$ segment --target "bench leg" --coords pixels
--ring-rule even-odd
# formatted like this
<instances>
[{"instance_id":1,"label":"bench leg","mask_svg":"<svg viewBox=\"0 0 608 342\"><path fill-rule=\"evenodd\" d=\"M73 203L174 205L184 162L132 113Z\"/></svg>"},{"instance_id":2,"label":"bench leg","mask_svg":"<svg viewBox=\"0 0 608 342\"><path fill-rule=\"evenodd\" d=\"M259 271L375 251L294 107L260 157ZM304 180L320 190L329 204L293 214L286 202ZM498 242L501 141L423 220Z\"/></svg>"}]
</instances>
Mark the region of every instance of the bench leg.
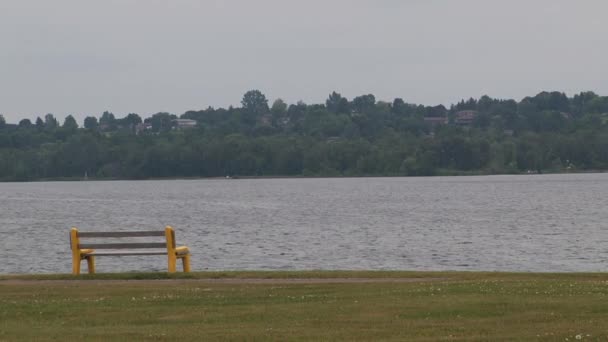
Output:
<instances>
[{"instance_id":1,"label":"bench leg","mask_svg":"<svg viewBox=\"0 0 608 342\"><path fill-rule=\"evenodd\" d=\"M72 274L77 275L81 274L80 273L81 260L79 256L77 257L73 257Z\"/></svg>"},{"instance_id":2,"label":"bench leg","mask_svg":"<svg viewBox=\"0 0 608 342\"><path fill-rule=\"evenodd\" d=\"M172 255L169 255L168 258L168 271L169 273L173 273L176 272L176 256Z\"/></svg>"},{"instance_id":3,"label":"bench leg","mask_svg":"<svg viewBox=\"0 0 608 342\"><path fill-rule=\"evenodd\" d=\"M87 256L86 259L87 260L88 272L90 274L94 274L95 272L95 257L93 256Z\"/></svg>"},{"instance_id":4,"label":"bench leg","mask_svg":"<svg viewBox=\"0 0 608 342\"><path fill-rule=\"evenodd\" d=\"M190 254L188 254L180 258L182 259L183 271L187 273L188 272L190 272Z\"/></svg>"}]
</instances>

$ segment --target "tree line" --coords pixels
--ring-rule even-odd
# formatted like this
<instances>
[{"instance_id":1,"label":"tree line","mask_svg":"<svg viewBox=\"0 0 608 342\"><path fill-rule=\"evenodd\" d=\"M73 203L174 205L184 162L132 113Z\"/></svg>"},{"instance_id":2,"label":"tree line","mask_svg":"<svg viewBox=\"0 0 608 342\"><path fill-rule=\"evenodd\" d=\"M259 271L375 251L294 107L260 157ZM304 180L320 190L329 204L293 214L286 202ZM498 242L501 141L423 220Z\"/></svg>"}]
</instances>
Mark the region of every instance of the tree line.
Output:
<instances>
[{"instance_id":1,"label":"tree line","mask_svg":"<svg viewBox=\"0 0 608 342\"><path fill-rule=\"evenodd\" d=\"M111 112L85 118L82 128L70 114L61 125L52 113L34 120L25 119L10 125L0 114L0 181L19 181L89 177L103 179L139 179L173 177L278 176L419 176L461 174L504 174L552 172L567 172L608 169L608 98L588 91L569 97L561 92L542 92L519 101L484 96L461 101L448 107L411 104L398 97L391 102L377 101L372 93L349 99L334 91L322 104L286 103L279 98L271 104L262 92L253 90L244 94L240 107L212 108L177 115L163 112L143 118L133 112L119 119ZM196 123L192 128L181 127L179 119Z\"/></svg>"}]
</instances>

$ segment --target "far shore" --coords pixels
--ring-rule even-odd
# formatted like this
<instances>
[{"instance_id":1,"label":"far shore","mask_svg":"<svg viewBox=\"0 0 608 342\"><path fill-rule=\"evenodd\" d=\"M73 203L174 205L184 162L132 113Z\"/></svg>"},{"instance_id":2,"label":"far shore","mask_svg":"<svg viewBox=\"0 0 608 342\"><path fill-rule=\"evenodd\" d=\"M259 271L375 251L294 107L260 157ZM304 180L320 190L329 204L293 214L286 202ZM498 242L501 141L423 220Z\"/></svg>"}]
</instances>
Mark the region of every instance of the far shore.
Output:
<instances>
[{"instance_id":1,"label":"far shore","mask_svg":"<svg viewBox=\"0 0 608 342\"><path fill-rule=\"evenodd\" d=\"M423 176L389 175L292 175L294 176L284 175L252 176L229 175L221 177L172 177L150 178L106 178L90 177L86 178L80 177L65 177L49 178L29 180L0 180L0 183L26 183L49 182L67 182L90 181L100 182L109 181L157 181L180 180L232 180L245 179L249 180L266 179L307 179L360 178L416 178L439 177L457 177L480 176L521 176L554 175L587 174L600 174L607 173L608 170L577 170L568 172L558 171L529 172L509 173L493 173L478 171L465 172L451 171L443 171L435 175Z\"/></svg>"}]
</instances>

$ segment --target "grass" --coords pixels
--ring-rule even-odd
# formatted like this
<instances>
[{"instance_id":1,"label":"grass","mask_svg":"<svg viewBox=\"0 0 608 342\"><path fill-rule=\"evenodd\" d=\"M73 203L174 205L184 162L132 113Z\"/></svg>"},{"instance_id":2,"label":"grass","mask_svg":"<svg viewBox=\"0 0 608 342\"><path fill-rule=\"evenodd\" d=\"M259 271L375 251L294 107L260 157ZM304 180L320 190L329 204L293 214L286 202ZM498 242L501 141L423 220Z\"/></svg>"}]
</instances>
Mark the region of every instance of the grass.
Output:
<instances>
[{"instance_id":1,"label":"grass","mask_svg":"<svg viewBox=\"0 0 608 342\"><path fill-rule=\"evenodd\" d=\"M434 278L451 274L458 274L463 277L468 273L432 272L392 271L222 271L214 272L210 272L197 272L185 273L179 272L171 274L155 272L151 273L139 272L115 273L84 274L77 276L70 274L44 274L30 275L26 274L12 275L0 275L0 281L5 280L121 280L144 280L167 279L250 279L254 278L259 279L322 278L425 278ZM498 275L501 273L485 273Z\"/></svg>"},{"instance_id":2,"label":"grass","mask_svg":"<svg viewBox=\"0 0 608 342\"><path fill-rule=\"evenodd\" d=\"M216 340L322 340L469 341L504 340L591 341L608 339L608 274L461 273L453 272L314 272L216 272L169 275L163 273L107 274L79 277L92 281L70 282L75 277L68 275L21 276L2 276L0 282L0 341L27 340L157 340L161 341ZM279 282L283 278L422 278L418 283L393 283L293 284ZM276 283L268 284L204 282L214 278L259 278L278 279ZM171 282L157 282L146 279L189 278L203 281ZM145 279L131 282L104 282L105 279ZM56 282L36 280L61 280Z\"/></svg>"}]
</instances>

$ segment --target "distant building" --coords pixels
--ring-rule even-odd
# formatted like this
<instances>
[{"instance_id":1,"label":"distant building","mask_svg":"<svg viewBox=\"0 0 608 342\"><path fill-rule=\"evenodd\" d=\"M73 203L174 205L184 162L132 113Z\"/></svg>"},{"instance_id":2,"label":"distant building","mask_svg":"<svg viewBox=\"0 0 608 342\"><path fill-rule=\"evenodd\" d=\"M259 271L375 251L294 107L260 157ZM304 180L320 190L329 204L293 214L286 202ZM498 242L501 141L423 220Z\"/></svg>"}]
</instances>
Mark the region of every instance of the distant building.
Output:
<instances>
[{"instance_id":1,"label":"distant building","mask_svg":"<svg viewBox=\"0 0 608 342\"><path fill-rule=\"evenodd\" d=\"M473 122L478 113L477 111L471 110L462 110L464 111L459 111L455 113L454 122L456 125L467 126L471 126Z\"/></svg>"},{"instance_id":2,"label":"distant building","mask_svg":"<svg viewBox=\"0 0 608 342\"><path fill-rule=\"evenodd\" d=\"M175 123L175 128L178 129L186 129L193 128L197 126L197 122L196 120L186 119L176 119L172 121Z\"/></svg>"},{"instance_id":3,"label":"distant building","mask_svg":"<svg viewBox=\"0 0 608 342\"><path fill-rule=\"evenodd\" d=\"M423 118L424 122L429 124L432 126L444 125L448 124L448 118L444 116L440 116L442 117L425 117Z\"/></svg>"},{"instance_id":4,"label":"distant building","mask_svg":"<svg viewBox=\"0 0 608 342\"><path fill-rule=\"evenodd\" d=\"M272 117L270 114L266 114L259 117L258 121L260 125L263 125L270 126L272 122Z\"/></svg>"},{"instance_id":5,"label":"distant building","mask_svg":"<svg viewBox=\"0 0 608 342\"><path fill-rule=\"evenodd\" d=\"M144 131L151 130L152 128L152 124L150 123L140 123L135 126L135 133L138 134L139 134Z\"/></svg>"}]
</instances>

